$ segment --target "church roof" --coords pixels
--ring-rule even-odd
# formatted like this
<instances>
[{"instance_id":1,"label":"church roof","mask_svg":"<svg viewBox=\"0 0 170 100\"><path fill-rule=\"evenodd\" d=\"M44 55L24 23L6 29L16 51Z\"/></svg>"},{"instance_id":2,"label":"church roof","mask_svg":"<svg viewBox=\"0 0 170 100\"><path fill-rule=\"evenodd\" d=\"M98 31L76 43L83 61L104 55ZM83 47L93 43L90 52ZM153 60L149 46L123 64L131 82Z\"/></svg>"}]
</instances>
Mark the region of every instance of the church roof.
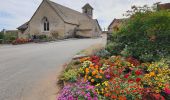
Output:
<instances>
[{"instance_id":1,"label":"church roof","mask_svg":"<svg viewBox=\"0 0 170 100\"><path fill-rule=\"evenodd\" d=\"M19 30L26 30L28 27L29 22L27 22L17 28Z\"/></svg>"},{"instance_id":2,"label":"church roof","mask_svg":"<svg viewBox=\"0 0 170 100\"><path fill-rule=\"evenodd\" d=\"M82 13L72 9L59 4L51 1L50 0L46 0L46 1L54 10L61 18L65 23L73 24L74 25L78 25L80 29L92 29L95 25L96 27L96 20L91 18L85 14ZM22 25L18 28L19 30L25 28L26 28L27 25L28 27L28 22ZM88 6L90 6L92 8L89 4L87 4L83 7ZM99 25L98 22L97 24Z\"/></svg>"},{"instance_id":3,"label":"church roof","mask_svg":"<svg viewBox=\"0 0 170 100\"><path fill-rule=\"evenodd\" d=\"M125 22L129 19L127 18L117 19L115 18L108 27L109 28L115 23L120 23Z\"/></svg>"},{"instance_id":4,"label":"church roof","mask_svg":"<svg viewBox=\"0 0 170 100\"><path fill-rule=\"evenodd\" d=\"M158 7L161 9L170 9L170 3L167 3L163 4L158 4Z\"/></svg>"},{"instance_id":5,"label":"church roof","mask_svg":"<svg viewBox=\"0 0 170 100\"><path fill-rule=\"evenodd\" d=\"M79 28L82 29L91 29L95 24L95 20L90 18L90 17L85 14L82 13L67 7L61 5L51 1L48 1L49 3L54 9L63 19L65 22L72 24L79 25Z\"/></svg>"},{"instance_id":6,"label":"church roof","mask_svg":"<svg viewBox=\"0 0 170 100\"><path fill-rule=\"evenodd\" d=\"M88 2L86 5L82 7L82 9L89 8L93 9L93 8Z\"/></svg>"}]
</instances>

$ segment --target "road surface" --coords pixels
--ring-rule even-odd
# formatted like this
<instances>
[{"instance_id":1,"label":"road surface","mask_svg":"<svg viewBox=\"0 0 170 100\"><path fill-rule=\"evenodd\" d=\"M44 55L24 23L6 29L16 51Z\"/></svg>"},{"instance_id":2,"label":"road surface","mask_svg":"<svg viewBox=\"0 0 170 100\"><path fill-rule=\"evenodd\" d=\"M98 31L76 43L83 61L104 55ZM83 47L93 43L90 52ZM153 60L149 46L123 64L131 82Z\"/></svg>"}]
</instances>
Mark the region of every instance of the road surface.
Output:
<instances>
[{"instance_id":1,"label":"road surface","mask_svg":"<svg viewBox=\"0 0 170 100\"><path fill-rule=\"evenodd\" d=\"M56 77L62 69L62 65L70 60L77 52L90 46L91 45L98 43L103 43L104 39L98 38L100 39L80 39L76 40L70 39L70 40L54 42L50 43L32 44L28 44L12 46L13 45L0 46L0 100L46 100L52 95L56 96L55 95L56 89L55 87Z\"/></svg>"}]
</instances>

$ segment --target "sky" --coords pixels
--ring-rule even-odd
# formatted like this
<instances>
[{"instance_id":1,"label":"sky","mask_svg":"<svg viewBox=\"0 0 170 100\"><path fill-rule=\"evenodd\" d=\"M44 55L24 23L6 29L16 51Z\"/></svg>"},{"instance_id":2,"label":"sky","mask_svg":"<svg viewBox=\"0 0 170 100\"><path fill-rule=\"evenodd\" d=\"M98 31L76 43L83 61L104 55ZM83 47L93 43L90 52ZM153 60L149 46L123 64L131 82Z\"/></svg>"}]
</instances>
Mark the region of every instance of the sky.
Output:
<instances>
[{"instance_id":1,"label":"sky","mask_svg":"<svg viewBox=\"0 0 170 100\"><path fill-rule=\"evenodd\" d=\"M100 24L102 29L107 28L114 18L124 18L123 14L128 10L130 10L132 5L142 6L143 5L148 4L146 5L151 5L156 2L166 3L170 2L170 0L50 0L55 2L81 12L82 12L82 10L81 8L87 3L88 3L94 8L93 17L93 18L98 19L99 23ZM0 5L0 30L5 29L10 30L14 30L19 26L28 21L29 21L32 16L42 1L43 0L1 0Z\"/></svg>"}]
</instances>

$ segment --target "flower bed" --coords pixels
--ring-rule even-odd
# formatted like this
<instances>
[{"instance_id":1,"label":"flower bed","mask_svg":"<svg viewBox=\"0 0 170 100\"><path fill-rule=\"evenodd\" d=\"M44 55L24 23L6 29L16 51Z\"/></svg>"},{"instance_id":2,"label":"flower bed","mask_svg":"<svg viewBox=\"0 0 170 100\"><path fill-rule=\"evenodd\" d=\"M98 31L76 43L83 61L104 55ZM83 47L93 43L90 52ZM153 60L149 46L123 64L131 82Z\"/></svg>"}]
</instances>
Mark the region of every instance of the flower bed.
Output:
<instances>
[{"instance_id":1,"label":"flower bed","mask_svg":"<svg viewBox=\"0 0 170 100\"><path fill-rule=\"evenodd\" d=\"M34 42L30 39L27 39L19 38L15 40L11 43L14 45L21 44L25 44L30 42Z\"/></svg>"},{"instance_id":2,"label":"flower bed","mask_svg":"<svg viewBox=\"0 0 170 100\"><path fill-rule=\"evenodd\" d=\"M94 56L90 57L80 58L77 62L81 63L79 67L67 69L68 70L64 72L66 76L68 72L69 74L73 69L75 74L73 74L67 78L64 81L68 82L70 84L65 85L58 98L58 100L113 100L166 100L170 99L170 70L168 65L164 62L163 61L151 63L140 63L138 60L131 57L127 58L124 58L120 56L114 56L110 57L107 59L101 58L97 56Z\"/></svg>"}]
</instances>

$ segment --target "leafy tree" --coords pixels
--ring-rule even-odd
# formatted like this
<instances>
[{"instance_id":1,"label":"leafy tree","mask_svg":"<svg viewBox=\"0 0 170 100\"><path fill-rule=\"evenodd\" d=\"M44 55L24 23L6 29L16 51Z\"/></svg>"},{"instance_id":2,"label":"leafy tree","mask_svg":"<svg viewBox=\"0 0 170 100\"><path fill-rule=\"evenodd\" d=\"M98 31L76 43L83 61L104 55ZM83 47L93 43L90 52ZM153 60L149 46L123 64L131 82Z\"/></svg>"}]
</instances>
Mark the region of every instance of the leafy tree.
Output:
<instances>
[{"instance_id":1,"label":"leafy tree","mask_svg":"<svg viewBox=\"0 0 170 100\"><path fill-rule=\"evenodd\" d=\"M128 21L125 26L124 24L120 31L113 35L111 42L114 43L119 44L117 45L111 45L113 46L108 48L114 48L110 50L108 50L114 54L121 54L122 52L133 56L143 61L151 61L160 60L161 58L168 57L170 54L170 12L163 10L157 11L154 7L150 8L146 5L142 7L138 7L134 6L132 7L132 11L128 11L126 15L129 16L130 16L129 21ZM119 52L114 52L112 51L117 50L118 48Z\"/></svg>"}]
</instances>

